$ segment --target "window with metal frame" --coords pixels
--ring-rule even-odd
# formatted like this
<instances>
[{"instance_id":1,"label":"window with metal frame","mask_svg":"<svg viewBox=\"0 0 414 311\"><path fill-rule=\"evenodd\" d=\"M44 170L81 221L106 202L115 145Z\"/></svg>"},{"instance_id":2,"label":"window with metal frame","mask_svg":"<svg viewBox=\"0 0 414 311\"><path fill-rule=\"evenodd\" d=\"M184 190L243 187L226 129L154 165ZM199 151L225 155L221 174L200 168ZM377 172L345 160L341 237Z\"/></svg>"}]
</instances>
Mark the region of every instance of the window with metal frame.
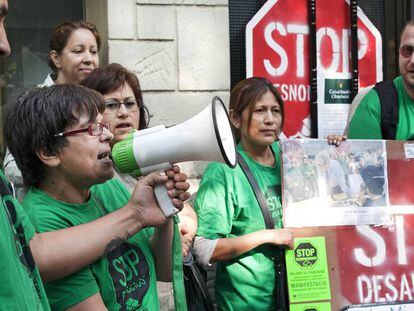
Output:
<instances>
[{"instance_id":1,"label":"window with metal frame","mask_svg":"<svg viewBox=\"0 0 414 311\"><path fill-rule=\"evenodd\" d=\"M42 83L51 70L48 66L49 38L52 28L59 23L65 20L72 19L80 19L84 18L84 0L73 0L69 1L59 0L38 0L34 1L20 0L9 1L9 12L5 24L12 52L10 56L0 60L0 107L4 106L8 98L13 92L26 87ZM1 130L0 133L0 164L2 160L5 150L5 142ZM0 128L3 128L3 116L0 108Z\"/></svg>"}]
</instances>

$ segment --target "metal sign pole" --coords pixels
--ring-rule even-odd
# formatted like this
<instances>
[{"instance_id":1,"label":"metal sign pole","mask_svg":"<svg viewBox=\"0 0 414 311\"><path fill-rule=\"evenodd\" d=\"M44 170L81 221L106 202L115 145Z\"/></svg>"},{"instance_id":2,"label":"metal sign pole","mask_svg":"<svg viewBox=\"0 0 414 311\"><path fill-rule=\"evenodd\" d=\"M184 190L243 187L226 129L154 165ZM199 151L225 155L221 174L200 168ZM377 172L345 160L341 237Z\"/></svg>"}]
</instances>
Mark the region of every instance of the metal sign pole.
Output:
<instances>
[{"instance_id":1,"label":"metal sign pole","mask_svg":"<svg viewBox=\"0 0 414 311\"><path fill-rule=\"evenodd\" d=\"M350 0L350 15L351 37L351 57L352 63L351 61L352 66L351 89L351 101L355 97L358 92L359 79L358 76L358 33L357 16L358 0Z\"/></svg>"},{"instance_id":2,"label":"metal sign pole","mask_svg":"<svg viewBox=\"0 0 414 311\"><path fill-rule=\"evenodd\" d=\"M309 34L309 57L310 79L310 104L311 126L311 138L317 138L318 132L317 104L317 58L316 35L316 0L308 0L308 12Z\"/></svg>"}]
</instances>

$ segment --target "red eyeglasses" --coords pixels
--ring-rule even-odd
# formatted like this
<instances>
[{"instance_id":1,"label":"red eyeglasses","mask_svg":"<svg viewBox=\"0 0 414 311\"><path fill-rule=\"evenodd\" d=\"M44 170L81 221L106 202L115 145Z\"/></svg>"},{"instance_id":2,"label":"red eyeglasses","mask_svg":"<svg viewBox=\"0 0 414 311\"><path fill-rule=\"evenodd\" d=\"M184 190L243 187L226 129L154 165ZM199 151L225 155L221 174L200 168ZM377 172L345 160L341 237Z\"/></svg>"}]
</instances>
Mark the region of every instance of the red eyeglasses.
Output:
<instances>
[{"instance_id":1,"label":"red eyeglasses","mask_svg":"<svg viewBox=\"0 0 414 311\"><path fill-rule=\"evenodd\" d=\"M410 58L414 51L414 46L407 45L403 45L405 46L400 47L399 51L400 51L401 56L403 56L405 58Z\"/></svg>"},{"instance_id":2,"label":"red eyeglasses","mask_svg":"<svg viewBox=\"0 0 414 311\"><path fill-rule=\"evenodd\" d=\"M104 128L108 129L110 124L106 123L95 122L90 124L85 128L74 130L62 132L55 134L54 137L62 137L69 136L84 132L88 132L89 135L94 136L98 136L102 135L103 131Z\"/></svg>"}]
</instances>

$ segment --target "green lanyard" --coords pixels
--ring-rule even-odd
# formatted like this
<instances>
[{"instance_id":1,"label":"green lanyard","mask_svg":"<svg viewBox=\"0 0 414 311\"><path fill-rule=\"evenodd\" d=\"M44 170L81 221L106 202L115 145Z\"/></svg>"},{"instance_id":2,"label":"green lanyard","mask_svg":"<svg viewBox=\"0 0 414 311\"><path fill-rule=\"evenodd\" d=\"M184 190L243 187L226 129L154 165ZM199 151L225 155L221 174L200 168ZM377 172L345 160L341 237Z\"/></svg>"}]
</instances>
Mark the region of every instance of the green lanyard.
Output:
<instances>
[{"instance_id":1,"label":"green lanyard","mask_svg":"<svg viewBox=\"0 0 414 311\"><path fill-rule=\"evenodd\" d=\"M182 257L181 240L180 233L178 226L179 221L179 217L176 215L172 217L174 222L173 227L174 231L173 232L172 262L173 289L174 295L175 311L187 311L186 297L185 293L184 282L183 268Z\"/></svg>"}]
</instances>

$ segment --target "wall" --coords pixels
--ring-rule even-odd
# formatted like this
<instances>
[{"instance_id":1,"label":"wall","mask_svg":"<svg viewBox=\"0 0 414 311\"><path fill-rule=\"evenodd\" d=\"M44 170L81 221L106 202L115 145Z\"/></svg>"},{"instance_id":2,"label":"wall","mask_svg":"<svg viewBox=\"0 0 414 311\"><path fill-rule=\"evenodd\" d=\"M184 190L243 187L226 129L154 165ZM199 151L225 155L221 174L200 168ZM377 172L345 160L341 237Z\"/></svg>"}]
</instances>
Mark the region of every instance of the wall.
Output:
<instances>
[{"instance_id":1,"label":"wall","mask_svg":"<svg viewBox=\"0 0 414 311\"><path fill-rule=\"evenodd\" d=\"M220 96L228 105L230 82L229 31L228 18L228 1L222 0L107 0L107 16L99 16L94 9L99 3L102 12L102 1L94 0L86 0L87 19L100 22L107 17L108 62L119 62L137 74L144 92L144 101L150 111L151 117L150 127L159 124L172 125L183 121L194 115L209 103L214 95ZM199 177L205 167L201 163L189 163L182 167L193 178Z\"/></svg>"}]
</instances>

